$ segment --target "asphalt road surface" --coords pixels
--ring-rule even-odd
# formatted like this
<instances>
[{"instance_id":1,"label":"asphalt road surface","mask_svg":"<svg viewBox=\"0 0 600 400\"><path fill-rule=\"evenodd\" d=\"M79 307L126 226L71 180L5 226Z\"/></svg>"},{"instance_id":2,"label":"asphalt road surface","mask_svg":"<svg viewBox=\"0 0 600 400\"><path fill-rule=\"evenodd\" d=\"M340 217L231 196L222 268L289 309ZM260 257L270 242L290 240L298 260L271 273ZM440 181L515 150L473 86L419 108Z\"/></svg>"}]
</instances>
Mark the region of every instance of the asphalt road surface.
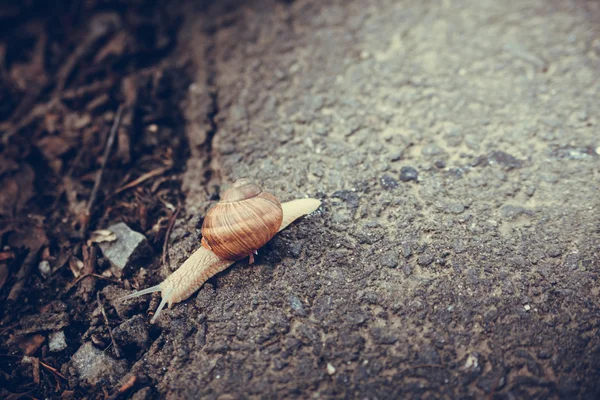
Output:
<instances>
[{"instance_id":1,"label":"asphalt road surface","mask_svg":"<svg viewBox=\"0 0 600 400\"><path fill-rule=\"evenodd\" d=\"M263 398L494 398L599 398L600 387L600 3L593 1L534 0L336 1L298 0L219 4L207 9L189 7L173 61L187 66L193 80L184 107L191 150L185 173L186 209L172 233L171 259L175 268L197 247L200 234L198 227L217 190L242 177L251 177L284 201L312 195L325 202L317 213L298 221L262 249L254 266L242 261L209 281L197 294L160 316L157 337L130 369L157 384L137 392L137 398Z\"/></svg>"}]
</instances>

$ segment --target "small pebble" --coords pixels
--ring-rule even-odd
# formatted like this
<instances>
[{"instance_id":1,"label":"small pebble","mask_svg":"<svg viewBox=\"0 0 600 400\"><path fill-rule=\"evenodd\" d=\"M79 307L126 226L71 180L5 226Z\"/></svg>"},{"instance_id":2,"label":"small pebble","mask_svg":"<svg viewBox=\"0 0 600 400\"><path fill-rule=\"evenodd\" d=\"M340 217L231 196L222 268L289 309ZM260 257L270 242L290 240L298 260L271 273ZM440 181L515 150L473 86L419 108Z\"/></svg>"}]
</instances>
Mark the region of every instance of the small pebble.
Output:
<instances>
[{"instance_id":1,"label":"small pebble","mask_svg":"<svg viewBox=\"0 0 600 400\"><path fill-rule=\"evenodd\" d=\"M422 266L428 266L433 263L434 259L434 256L430 254L425 253L425 254L420 255L417 260L417 263Z\"/></svg>"},{"instance_id":2,"label":"small pebble","mask_svg":"<svg viewBox=\"0 0 600 400\"><path fill-rule=\"evenodd\" d=\"M425 156L434 156L442 154L444 151L441 147L435 144L431 144L424 147L423 148L421 153Z\"/></svg>"},{"instance_id":3,"label":"small pebble","mask_svg":"<svg viewBox=\"0 0 600 400\"><path fill-rule=\"evenodd\" d=\"M529 216L534 215L532 211L520 206L509 205L505 205L500 209L500 213L503 218L508 219L515 219L521 216Z\"/></svg>"},{"instance_id":4,"label":"small pebble","mask_svg":"<svg viewBox=\"0 0 600 400\"><path fill-rule=\"evenodd\" d=\"M86 386L107 385L115 385L124 376L127 371L127 363L123 360L115 360L106 353L94 347L91 342L85 342L71 358L70 365L79 379L81 384Z\"/></svg>"},{"instance_id":5,"label":"small pebble","mask_svg":"<svg viewBox=\"0 0 600 400\"><path fill-rule=\"evenodd\" d=\"M382 265L389 268L393 268L397 267L399 261L398 256L395 252L389 252L384 255L381 259L381 261Z\"/></svg>"},{"instance_id":6,"label":"small pebble","mask_svg":"<svg viewBox=\"0 0 600 400\"><path fill-rule=\"evenodd\" d=\"M234 145L233 144L229 142L226 142L221 144L220 152L225 155L227 155L235 153L236 149Z\"/></svg>"},{"instance_id":7,"label":"small pebble","mask_svg":"<svg viewBox=\"0 0 600 400\"><path fill-rule=\"evenodd\" d=\"M49 262L46 260L44 260L40 262L38 267L41 274L44 278L48 278L50 276L51 272L51 268Z\"/></svg>"},{"instance_id":8,"label":"small pebble","mask_svg":"<svg viewBox=\"0 0 600 400\"><path fill-rule=\"evenodd\" d=\"M400 175L400 180L404 182L413 181L417 181L418 177L418 173L416 169L412 167L408 166L406 166L401 168Z\"/></svg>"},{"instance_id":9,"label":"small pebble","mask_svg":"<svg viewBox=\"0 0 600 400\"><path fill-rule=\"evenodd\" d=\"M53 332L49 334L49 350L52 352L59 352L67 348L66 338L63 330L57 332Z\"/></svg>"},{"instance_id":10,"label":"small pebble","mask_svg":"<svg viewBox=\"0 0 600 400\"><path fill-rule=\"evenodd\" d=\"M397 151L390 154L389 159L392 162L398 161L402 159L402 153L401 151Z\"/></svg>"},{"instance_id":11,"label":"small pebble","mask_svg":"<svg viewBox=\"0 0 600 400\"><path fill-rule=\"evenodd\" d=\"M335 374L336 370L336 369L332 364L328 363L327 366L327 372L330 376L331 375Z\"/></svg>"},{"instance_id":12,"label":"small pebble","mask_svg":"<svg viewBox=\"0 0 600 400\"><path fill-rule=\"evenodd\" d=\"M288 298L291 307L297 314L301 316L305 316L306 312L302 303L300 299L294 295L290 295Z\"/></svg>"},{"instance_id":13,"label":"small pebble","mask_svg":"<svg viewBox=\"0 0 600 400\"><path fill-rule=\"evenodd\" d=\"M403 255L407 260L412 254L412 249L410 243L406 242L405 242L401 244L401 246Z\"/></svg>"},{"instance_id":14,"label":"small pebble","mask_svg":"<svg viewBox=\"0 0 600 400\"><path fill-rule=\"evenodd\" d=\"M525 312L526 311L530 311L531 308L529 304L528 304L524 305Z\"/></svg>"},{"instance_id":15,"label":"small pebble","mask_svg":"<svg viewBox=\"0 0 600 400\"><path fill-rule=\"evenodd\" d=\"M408 276L412 275L413 269L412 265L410 263L406 262L404 262L401 268L403 273L404 273L405 277L410 277Z\"/></svg>"},{"instance_id":16,"label":"small pebble","mask_svg":"<svg viewBox=\"0 0 600 400\"><path fill-rule=\"evenodd\" d=\"M508 169L518 168L522 167L522 162L515 157L505 152L501 151L493 151L488 157L488 162L491 164L499 164L504 166Z\"/></svg>"},{"instance_id":17,"label":"small pebble","mask_svg":"<svg viewBox=\"0 0 600 400\"><path fill-rule=\"evenodd\" d=\"M552 246L554 247L550 247L547 252L548 256L555 258L561 256L562 254L562 249L556 246Z\"/></svg>"},{"instance_id":18,"label":"small pebble","mask_svg":"<svg viewBox=\"0 0 600 400\"><path fill-rule=\"evenodd\" d=\"M395 180L390 176L386 174L382 176L380 180L381 184L384 189L389 190L394 189L398 187L398 182Z\"/></svg>"},{"instance_id":19,"label":"small pebble","mask_svg":"<svg viewBox=\"0 0 600 400\"><path fill-rule=\"evenodd\" d=\"M460 203L456 202L450 202L446 204L445 204L444 208L446 213L456 214L460 214L465 211L464 210L464 206Z\"/></svg>"},{"instance_id":20,"label":"small pebble","mask_svg":"<svg viewBox=\"0 0 600 400\"><path fill-rule=\"evenodd\" d=\"M526 187L525 185L524 192L525 194L530 197L534 195L536 189L535 186L531 185L527 185Z\"/></svg>"},{"instance_id":21,"label":"small pebble","mask_svg":"<svg viewBox=\"0 0 600 400\"><path fill-rule=\"evenodd\" d=\"M146 237L142 234L131 229L126 224L121 222L109 227L108 230L116 235L117 240L113 242L104 242L99 244L104 255L110 262L114 273L118 276L122 275L126 268L131 267L133 263L150 251Z\"/></svg>"}]
</instances>

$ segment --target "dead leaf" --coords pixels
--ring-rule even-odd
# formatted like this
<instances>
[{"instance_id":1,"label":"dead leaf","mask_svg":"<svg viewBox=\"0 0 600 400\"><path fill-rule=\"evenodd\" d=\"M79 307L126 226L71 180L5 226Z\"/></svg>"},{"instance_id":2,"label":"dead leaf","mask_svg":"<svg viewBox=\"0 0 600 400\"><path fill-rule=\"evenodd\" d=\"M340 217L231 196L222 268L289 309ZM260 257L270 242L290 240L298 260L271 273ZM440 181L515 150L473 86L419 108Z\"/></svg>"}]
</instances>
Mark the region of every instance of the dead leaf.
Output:
<instances>
[{"instance_id":1,"label":"dead leaf","mask_svg":"<svg viewBox=\"0 0 600 400\"><path fill-rule=\"evenodd\" d=\"M0 176L6 174L4 173L14 171L19 169L18 163L11 159L8 159L1 155L0 156Z\"/></svg>"},{"instance_id":2,"label":"dead leaf","mask_svg":"<svg viewBox=\"0 0 600 400\"><path fill-rule=\"evenodd\" d=\"M7 245L11 248L16 248L25 247L31 251L37 252L44 246L48 245L49 241L43 228L38 221L34 221L30 217L30 221L37 224L35 225L24 223L17 228L13 229L13 233L8 236Z\"/></svg>"},{"instance_id":3,"label":"dead leaf","mask_svg":"<svg viewBox=\"0 0 600 400\"><path fill-rule=\"evenodd\" d=\"M2 189L0 192L0 215L13 215L13 213L17 213L25 208L28 202L34 195L34 185L35 174L32 168L28 164L24 164L21 168L13 174L6 174L0 181L0 186Z\"/></svg>"},{"instance_id":4,"label":"dead leaf","mask_svg":"<svg viewBox=\"0 0 600 400\"><path fill-rule=\"evenodd\" d=\"M40 383L40 362L38 358L37 357L33 357L32 359L33 363L33 379L35 384L39 385Z\"/></svg>"},{"instance_id":5,"label":"dead leaf","mask_svg":"<svg viewBox=\"0 0 600 400\"><path fill-rule=\"evenodd\" d=\"M5 179L0 180L0 185L3 189L0 192L0 215L10 215L14 214L15 202L18 195L19 189L18 185L14 178L10 177L6 177Z\"/></svg>"},{"instance_id":6,"label":"dead leaf","mask_svg":"<svg viewBox=\"0 0 600 400\"><path fill-rule=\"evenodd\" d=\"M87 113L79 114L81 113L68 113L64 118L64 126L67 131L78 132L85 127L89 125L92 121L91 116Z\"/></svg>"},{"instance_id":7,"label":"dead leaf","mask_svg":"<svg viewBox=\"0 0 600 400\"><path fill-rule=\"evenodd\" d=\"M37 351L45 341L45 337L41 334L33 334L35 335L26 336L21 340L19 342L18 347L28 356L34 355Z\"/></svg>"},{"instance_id":8,"label":"dead leaf","mask_svg":"<svg viewBox=\"0 0 600 400\"><path fill-rule=\"evenodd\" d=\"M78 194L86 191L80 183L67 176L65 176L63 180L65 191L69 206L69 210L70 214L74 216L76 223L83 225L87 219L87 215L86 202L78 199Z\"/></svg>"},{"instance_id":9,"label":"dead leaf","mask_svg":"<svg viewBox=\"0 0 600 400\"><path fill-rule=\"evenodd\" d=\"M117 240L117 236L112 232L109 230L97 230L93 232L92 232L88 241L88 247L92 243L112 242Z\"/></svg>"},{"instance_id":10,"label":"dead leaf","mask_svg":"<svg viewBox=\"0 0 600 400\"><path fill-rule=\"evenodd\" d=\"M55 158L59 157L71 149L72 145L60 136L47 136L37 141L37 146L40 150L46 159L50 160L54 160Z\"/></svg>"},{"instance_id":11,"label":"dead leaf","mask_svg":"<svg viewBox=\"0 0 600 400\"><path fill-rule=\"evenodd\" d=\"M84 266L84 264L82 261L75 257L71 257L69 261L69 267L73 274L75 278L79 277Z\"/></svg>"},{"instance_id":12,"label":"dead leaf","mask_svg":"<svg viewBox=\"0 0 600 400\"><path fill-rule=\"evenodd\" d=\"M124 52L127 44L128 34L124 31L113 36L113 38L101 49L97 53L94 60L94 64L97 64L112 56L116 58L121 56Z\"/></svg>"},{"instance_id":13,"label":"dead leaf","mask_svg":"<svg viewBox=\"0 0 600 400\"><path fill-rule=\"evenodd\" d=\"M50 133L54 133L59 131L60 115L57 113L52 113L48 112L44 117L44 121L46 129L46 131Z\"/></svg>"}]
</instances>

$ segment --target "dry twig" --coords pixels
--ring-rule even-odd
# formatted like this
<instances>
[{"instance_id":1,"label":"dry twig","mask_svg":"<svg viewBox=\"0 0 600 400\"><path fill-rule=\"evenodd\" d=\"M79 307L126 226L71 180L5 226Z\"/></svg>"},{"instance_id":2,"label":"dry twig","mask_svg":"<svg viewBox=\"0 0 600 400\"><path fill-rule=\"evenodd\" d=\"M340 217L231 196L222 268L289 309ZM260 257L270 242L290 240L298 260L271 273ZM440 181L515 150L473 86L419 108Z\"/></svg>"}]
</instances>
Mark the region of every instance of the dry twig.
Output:
<instances>
[{"instance_id":1,"label":"dry twig","mask_svg":"<svg viewBox=\"0 0 600 400\"><path fill-rule=\"evenodd\" d=\"M155 169L144 174L132 181L122 186L116 190L113 194L113 196L118 194L126 190L136 186L153 177L162 175L162 174L170 169L172 166L171 164L166 166Z\"/></svg>"},{"instance_id":2,"label":"dry twig","mask_svg":"<svg viewBox=\"0 0 600 400\"><path fill-rule=\"evenodd\" d=\"M111 327L110 327L109 323L104 306L100 299L100 295L101 294L97 293L97 301L99 306L109 333L114 350L115 356L120 359L120 352L118 347L115 341L113 336Z\"/></svg>"},{"instance_id":3,"label":"dry twig","mask_svg":"<svg viewBox=\"0 0 600 400\"><path fill-rule=\"evenodd\" d=\"M97 247L93 245L88 246L84 245L82 248L84 261L84 267L82 271L83 276L91 276L95 275L96 264L97 258ZM78 287L77 294L83 297L84 301L88 301L94 289L95 279L90 279Z\"/></svg>"},{"instance_id":4,"label":"dry twig","mask_svg":"<svg viewBox=\"0 0 600 400\"><path fill-rule=\"evenodd\" d=\"M86 209L86 221L85 219L86 230L88 224L92 209L93 208L102 179L103 174L105 169L116 134L118 130L121 119L123 113L124 107L122 104L118 109L108 138L105 147L101 167L97 174L93 188Z\"/></svg>"},{"instance_id":5,"label":"dry twig","mask_svg":"<svg viewBox=\"0 0 600 400\"><path fill-rule=\"evenodd\" d=\"M118 398L122 395L128 392L134 387L137 382L137 376L133 375L111 396L107 398L110 400L114 400Z\"/></svg>"},{"instance_id":6,"label":"dry twig","mask_svg":"<svg viewBox=\"0 0 600 400\"><path fill-rule=\"evenodd\" d=\"M35 357L31 357L33 369L33 379L35 383L39 385L40 383L40 362L39 358Z\"/></svg>"},{"instance_id":7,"label":"dry twig","mask_svg":"<svg viewBox=\"0 0 600 400\"><path fill-rule=\"evenodd\" d=\"M39 248L31 248L16 276L17 280L11 289L7 299L15 301L19 298L22 291L36 263L41 246Z\"/></svg>"},{"instance_id":8,"label":"dry twig","mask_svg":"<svg viewBox=\"0 0 600 400\"><path fill-rule=\"evenodd\" d=\"M71 284L69 286L65 291L65 293L72 289L77 284L84 279L89 277L93 277L101 279L108 280L115 283L119 283L120 281L115 280L98 274L92 273L88 274L86 274L79 277Z\"/></svg>"},{"instance_id":9,"label":"dry twig","mask_svg":"<svg viewBox=\"0 0 600 400\"><path fill-rule=\"evenodd\" d=\"M41 361L39 361L40 365L48 370L54 375L59 377L65 380L66 382L67 378L66 377L53 367Z\"/></svg>"},{"instance_id":10,"label":"dry twig","mask_svg":"<svg viewBox=\"0 0 600 400\"><path fill-rule=\"evenodd\" d=\"M173 215L171 216L165 236L163 247L162 261L163 265L167 266L167 259L168 245L170 234L171 232L178 215L181 209L182 208L178 207L177 208Z\"/></svg>"},{"instance_id":11,"label":"dry twig","mask_svg":"<svg viewBox=\"0 0 600 400\"><path fill-rule=\"evenodd\" d=\"M111 13L105 13L103 14L98 14L89 22L89 30L87 34L59 69L55 77L57 83L54 90L54 97L58 97L66 86L71 75L78 63L85 57L93 51L99 41L105 37L112 34L118 29L120 22L118 15Z\"/></svg>"}]
</instances>

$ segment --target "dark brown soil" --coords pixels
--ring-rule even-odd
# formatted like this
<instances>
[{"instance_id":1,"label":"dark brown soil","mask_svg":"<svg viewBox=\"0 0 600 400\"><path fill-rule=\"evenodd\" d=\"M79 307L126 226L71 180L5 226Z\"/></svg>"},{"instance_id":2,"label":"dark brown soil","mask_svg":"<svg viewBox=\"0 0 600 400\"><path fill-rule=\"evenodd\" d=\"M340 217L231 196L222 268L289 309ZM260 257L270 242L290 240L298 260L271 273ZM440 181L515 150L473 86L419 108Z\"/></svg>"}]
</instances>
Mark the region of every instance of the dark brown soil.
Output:
<instances>
[{"instance_id":1,"label":"dark brown soil","mask_svg":"<svg viewBox=\"0 0 600 400\"><path fill-rule=\"evenodd\" d=\"M598 399L600 394L600 3L591 0L499 2L491 0L399 1L224 1L214 2L84 1L51 2L32 0L21 5L0 5L0 394L7 398L133 398L137 399L346 398ZM146 296L123 304L118 297L161 282L199 246L201 219L223 188L240 177L251 177L282 200L311 196L324 200L318 212L291 225L260 251L254 266L242 261L208 281L196 294L149 323L160 296ZM120 274L115 271L98 243L118 221L146 237L149 248ZM52 350L64 332L66 348Z\"/></svg>"}]
</instances>

